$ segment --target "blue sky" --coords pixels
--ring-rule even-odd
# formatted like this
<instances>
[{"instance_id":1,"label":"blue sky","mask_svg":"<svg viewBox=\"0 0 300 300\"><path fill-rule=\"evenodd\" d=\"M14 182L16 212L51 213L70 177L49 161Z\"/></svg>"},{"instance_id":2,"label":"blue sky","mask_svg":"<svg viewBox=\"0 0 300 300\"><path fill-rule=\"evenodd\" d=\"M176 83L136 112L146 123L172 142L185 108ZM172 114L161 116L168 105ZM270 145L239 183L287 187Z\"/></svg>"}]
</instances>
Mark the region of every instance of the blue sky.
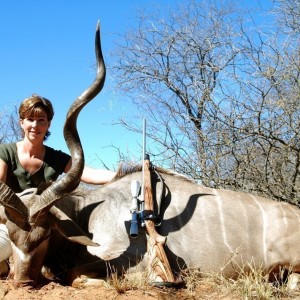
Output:
<instances>
[{"instance_id":1,"label":"blue sky","mask_svg":"<svg viewBox=\"0 0 300 300\"><path fill-rule=\"evenodd\" d=\"M135 23L138 8L146 7L151 10L151 2L157 5L173 5L175 0L113 0L107 1L93 0L0 0L0 36L1 40L0 61L0 101L1 109L18 105L25 98L35 93L50 99L54 105L55 115L51 128L51 135L47 143L51 147L68 152L63 136L63 125L68 108L74 99L93 82L95 72L93 65L95 61L94 50L94 37L97 21L100 20L102 44L105 60L109 64L117 35L123 33ZM108 70L107 79L103 92L84 108L79 117L78 124L79 132L85 153L86 164L95 167L102 167L100 157L112 170L119 164L117 151L110 147L112 145L124 152L140 151L138 146L142 141L142 136L127 131L119 126L111 126L112 122L122 116L129 115L134 109L129 102L114 93ZM266 0L261 2L270 2Z\"/></svg>"},{"instance_id":2,"label":"blue sky","mask_svg":"<svg viewBox=\"0 0 300 300\"><path fill-rule=\"evenodd\" d=\"M0 101L1 107L10 107L14 104L18 105L25 98L35 93L50 99L54 105L55 115L51 128L51 136L47 142L48 146L68 152L63 136L62 130L66 113L73 100L86 88L91 84L94 79L95 70L92 66L95 62L94 47L94 37L97 20L101 21L102 46L105 59L108 63L116 35L122 33L133 20L133 16L137 7L149 1L114 1L100 1L90 0L86 1L66 0L0 0L0 35L1 39L0 72ZM100 168L101 164L99 157L112 168L118 164L117 152L107 146L113 145L123 148L134 146L141 141L141 137L135 136L118 126L110 126L111 122L123 114L127 114L130 108L129 103L115 98L114 93L108 90L108 83L102 92L88 105L84 109L79 117L78 127L85 152L86 164ZM109 82L109 73L106 81Z\"/></svg>"}]
</instances>

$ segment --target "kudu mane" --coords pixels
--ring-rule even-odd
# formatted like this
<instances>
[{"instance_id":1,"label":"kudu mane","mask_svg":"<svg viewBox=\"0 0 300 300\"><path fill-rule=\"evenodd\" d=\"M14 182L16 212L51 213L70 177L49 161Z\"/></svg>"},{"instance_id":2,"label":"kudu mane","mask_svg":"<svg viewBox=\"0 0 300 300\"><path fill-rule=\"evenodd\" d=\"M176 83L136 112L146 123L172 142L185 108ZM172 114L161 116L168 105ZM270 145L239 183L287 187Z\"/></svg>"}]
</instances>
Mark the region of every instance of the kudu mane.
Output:
<instances>
[{"instance_id":1,"label":"kudu mane","mask_svg":"<svg viewBox=\"0 0 300 300\"><path fill-rule=\"evenodd\" d=\"M121 162L119 165L118 169L115 176L110 183L115 182L121 179L126 176L137 172L141 172L142 170L142 165L140 164ZM160 173L176 177L188 182L195 183L195 181L194 180L189 178L184 175L171 170L165 169L161 167L154 166L155 170Z\"/></svg>"}]
</instances>

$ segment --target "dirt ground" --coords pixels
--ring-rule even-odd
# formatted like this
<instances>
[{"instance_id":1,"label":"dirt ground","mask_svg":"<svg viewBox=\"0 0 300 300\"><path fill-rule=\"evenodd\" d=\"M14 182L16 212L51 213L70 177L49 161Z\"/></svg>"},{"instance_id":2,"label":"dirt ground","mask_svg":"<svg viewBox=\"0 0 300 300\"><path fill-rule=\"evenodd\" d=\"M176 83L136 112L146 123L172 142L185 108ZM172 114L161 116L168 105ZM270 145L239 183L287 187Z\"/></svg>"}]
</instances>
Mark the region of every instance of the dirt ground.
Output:
<instances>
[{"instance_id":1,"label":"dirt ground","mask_svg":"<svg viewBox=\"0 0 300 300\"><path fill-rule=\"evenodd\" d=\"M197 290L191 292L184 288L177 289L171 288L163 288L151 287L140 290L136 289L119 292L113 287L109 286L106 284L81 288L76 288L68 286L62 286L56 283L52 282L45 285L39 289L21 288L14 288L10 281L2 280L0 283L0 300L23 300L27 299L34 300L91 300L105 299L108 300L112 299L121 300L151 300L155 299L168 300L175 299L179 300L198 299L212 299L216 300L220 299L225 300L237 300L242 298L224 294L222 296L211 287L207 285L200 286Z\"/></svg>"}]
</instances>

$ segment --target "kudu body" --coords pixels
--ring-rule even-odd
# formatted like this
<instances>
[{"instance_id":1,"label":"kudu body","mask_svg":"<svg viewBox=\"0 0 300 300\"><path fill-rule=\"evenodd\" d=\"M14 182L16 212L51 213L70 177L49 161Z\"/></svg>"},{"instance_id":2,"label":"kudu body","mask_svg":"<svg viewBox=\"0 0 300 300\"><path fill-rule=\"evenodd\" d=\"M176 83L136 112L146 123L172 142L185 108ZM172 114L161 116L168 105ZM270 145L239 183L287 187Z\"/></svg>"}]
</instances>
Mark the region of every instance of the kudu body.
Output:
<instances>
[{"instance_id":1,"label":"kudu body","mask_svg":"<svg viewBox=\"0 0 300 300\"><path fill-rule=\"evenodd\" d=\"M43 264L58 276L61 270L70 270L68 275L72 280L78 275L94 272L101 276L105 275L107 271L142 270L146 268L148 259L145 229L140 227L137 237L133 239L129 237L131 218L130 206L132 197L130 187L132 180L142 180L141 172L136 170L126 173L122 167L114 180L110 183L92 190L70 192L78 186L83 164L83 155L76 127L76 120L80 109L100 91L103 85L105 72L100 46L98 29L96 36L96 48L98 67L97 79L93 85L77 99L71 109L66 122L65 136L73 159L72 169L68 174L39 195L26 191L21 195L16 195L4 184L0 185L1 203L5 209L5 213L0 214L1 221L6 223L13 246L14 278L17 283L36 282L39 278ZM204 272L221 272L226 276L235 277L242 268L262 268L265 272L278 273L280 266L295 272L300 272L300 209L290 204L278 202L244 193L212 189L197 184L179 175L157 168L163 179L159 181L156 174L152 173L152 185L154 198L159 199L158 195L163 195L160 207L162 222L157 229L161 235L167 237L165 248L172 270L177 271L187 268L196 268ZM66 242L62 236L84 245Z\"/></svg>"},{"instance_id":2,"label":"kudu body","mask_svg":"<svg viewBox=\"0 0 300 300\"><path fill-rule=\"evenodd\" d=\"M179 175L173 174L157 167L163 179L163 186L154 173L152 176L153 193L159 198L160 192L164 193L160 211L162 221L157 230L161 235L167 237L165 248L168 259L173 270L179 272L187 268L196 268L203 272L222 272L225 277L236 277L242 269L246 270L257 268L277 276L281 268L295 272L300 272L300 251L297 245L300 241L300 211L296 206L283 202L279 202L245 193L226 190L216 190L199 185ZM107 267L103 261L110 261L110 265L113 270L138 269L136 264L140 265L141 271L147 266L146 239L145 228L140 227L138 237L134 239L129 237L131 218L130 208L131 202L130 183L134 180L142 180L141 172L133 172L104 186L77 196L67 196L59 202L58 206L80 225L99 246L87 246L88 251L95 256L92 260L99 263L90 264L88 268L103 275Z\"/></svg>"}]
</instances>

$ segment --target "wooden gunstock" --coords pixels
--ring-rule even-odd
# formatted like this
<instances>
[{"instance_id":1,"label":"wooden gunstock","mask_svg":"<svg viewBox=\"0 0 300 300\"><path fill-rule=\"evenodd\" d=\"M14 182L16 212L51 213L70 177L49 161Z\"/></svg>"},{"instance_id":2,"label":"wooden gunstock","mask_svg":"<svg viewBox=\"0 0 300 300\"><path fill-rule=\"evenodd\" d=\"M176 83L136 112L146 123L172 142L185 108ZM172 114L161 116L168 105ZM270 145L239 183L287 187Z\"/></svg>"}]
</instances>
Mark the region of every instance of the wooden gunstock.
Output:
<instances>
[{"instance_id":1,"label":"wooden gunstock","mask_svg":"<svg viewBox=\"0 0 300 300\"><path fill-rule=\"evenodd\" d=\"M154 222L151 218L145 220L145 224L147 232L149 237L148 239L147 250L149 258L150 276L156 282L162 281L163 282L175 282L173 274L164 250L164 245L166 238L158 234L155 228ZM144 160L144 207L147 214L154 214L154 210L152 188L151 183L150 160Z\"/></svg>"}]
</instances>

